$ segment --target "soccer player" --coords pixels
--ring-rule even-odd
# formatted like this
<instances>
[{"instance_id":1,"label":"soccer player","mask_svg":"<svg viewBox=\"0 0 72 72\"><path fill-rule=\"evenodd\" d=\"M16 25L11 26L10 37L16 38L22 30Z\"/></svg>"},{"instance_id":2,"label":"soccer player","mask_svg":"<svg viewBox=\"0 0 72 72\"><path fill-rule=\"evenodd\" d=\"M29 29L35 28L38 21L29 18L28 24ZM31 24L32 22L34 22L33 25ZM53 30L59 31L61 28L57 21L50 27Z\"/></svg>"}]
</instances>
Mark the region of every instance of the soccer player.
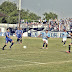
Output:
<instances>
[{"instance_id":1,"label":"soccer player","mask_svg":"<svg viewBox=\"0 0 72 72\"><path fill-rule=\"evenodd\" d=\"M7 46L8 42L12 43L11 44L10 48L13 46L14 42L10 37L10 32L8 31L10 31L8 27L7 29L6 36L5 41L6 39L6 42L3 48L2 49L3 51L6 46Z\"/></svg>"},{"instance_id":2,"label":"soccer player","mask_svg":"<svg viewBox=\"0 0 72 72\"><path fill-rule=\"evenodd\" d=\"M16 29L15 34L17 38L17 42L19 42L19 36L18 38L19 33L17 32L19 32L19 28L17 28L17 31Z\"/></svg>"},{"instance_id":3,"label":"soccer player","mask_svg":"<svg viewBox=\"0 0 72 72\"><path fill-rule=\"evenodd\" d=\"M72 44L72 30L70 34L71 36L71 43L69 45L69 51L65 51L68 53L70 53L70 49Z\"/></svg>"},{"instance_id":4,"label":"soccer player","mask_svg":"<svg viewBox=\"0 0 72 72\"><path fill-rule=\"evenodd\" d=\"M22 40L23 32L22 28L20 28L20 32L21 38L20 39L20 43L22 43Z\"/></svg>"},{"instance_id":5,"label":"soccer player","mask_svg":"<svg viewBox=\"0 0 72 72\"><path fill-rule=\"evenodd\" d=\"M15 33L15 34L17 38L17 42L20 42L18 41L22 42L22 33L23 35L22 30L18 30L20 29L18 28Z\"/></svg>"},{"instance_id":6,"label":"soccer player","mask_svg":"<svg viewBox=\"0 0 72 72\"><path fill-rule=\"evenodd\" d=\"M65 46L68 34L66 30L64 30L63 37L62 43L63 42L64 42L63 46Z\"/></svg>"},{"instance_id":7,"label":"soccer player","mask_svg":"<svg viewBox=\"0 0 72 72\"><path fill-rule=\"evenodd\" d=\"M50 35L47 29L46 31L41 33L38 37L40 37L42 35L43 40L42 38L43 42L43 48L42 46L43 50L46 43L46 49L49 49L47 48L48 44L48 38L50 38Z\"/></svg>"}]
</instances>

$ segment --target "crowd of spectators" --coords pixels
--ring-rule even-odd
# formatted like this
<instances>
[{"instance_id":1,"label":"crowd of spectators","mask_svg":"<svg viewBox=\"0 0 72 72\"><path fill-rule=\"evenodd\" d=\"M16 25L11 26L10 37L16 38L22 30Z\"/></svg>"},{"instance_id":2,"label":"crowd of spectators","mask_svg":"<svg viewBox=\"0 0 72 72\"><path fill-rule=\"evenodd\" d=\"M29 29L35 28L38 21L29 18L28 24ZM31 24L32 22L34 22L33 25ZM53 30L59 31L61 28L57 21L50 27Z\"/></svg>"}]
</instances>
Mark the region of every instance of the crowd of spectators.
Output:
<instances>
[{"instance_id":1,"label":"crowd of spectators","mask_svg":"<svg viewBox=\"0 0 72 72\"><path fill-rule=\"evenodd\" d=\"M39 20L39 24L38 22L34 22L28 23L26 21L25 25L28 26L36 25L34 26L39 25L48 25L49 31L64 31L64 29L68 31L70 31L70 28L72 24L72 18L68 18L64 19L59 19L61 20L53 19L55 20L51 19L50 18L49 22L45 20L41 21L43 20Z\"/></svg>"},{"instance_id":2,"label":"crowd of spectators","mask_svg":"<svg viewBox=\"0 0 72 72\"><path fill-rule=\"evenodd\" d=\"M70 28L72 24L72 18L67 18L69 19L65 18L67 19L63 19L57 20L58 19L52 20L54 19L49 20L49 30L52 31L64 31L64 29L68 31L70 31Z\"/></svg>"},{"instance_id":3,"label":"crowd of spectators","mask_svg":"<svg viewBox=\"0 0 72 72\"><path fill-rule=\"evenodd\" d=\"M61 19L59 23L60 25L60 30L63 31L63 29L68 30L66 31L70 31L70 30L72 23L72 18L66 19L68 18L64 19Z\"/></svg>"},{"instance_id":4,"label":"crowd of spectators","mask_svg":"<svg viewBox=\"0 0 72 72\"><path fill-rule=\"evenodd\" d=\"M72 27L72 18L68 18L64 19L59 19L61 20L53 19L55 20L51 19L48 21L46 19L42 21L42 20L37 21L39 22L34 22L34 21L29 23L26 21L25 23L23 19L21 22L21 26L20 27L24 28L22 29L27 28L39 28L43 29L41 28L47 29L48 27L49 31L53 31L58 32L59 31L63 32L64 30L64 29L68 31L70 31L70 30ZM0 31L1 33L1 28Z\"/></svg>"},{"instance_id":5,"label":"crowd of spectators","mask_svg":"<svg viewBox=\"0 0 72 72\"><path fill-rule=\"evenodd\" d=\"M52 31L59 31L59 23L57 19L53 20L54 19L50 19L49 22L49 30Z\"/></svg>"}]
</instances>

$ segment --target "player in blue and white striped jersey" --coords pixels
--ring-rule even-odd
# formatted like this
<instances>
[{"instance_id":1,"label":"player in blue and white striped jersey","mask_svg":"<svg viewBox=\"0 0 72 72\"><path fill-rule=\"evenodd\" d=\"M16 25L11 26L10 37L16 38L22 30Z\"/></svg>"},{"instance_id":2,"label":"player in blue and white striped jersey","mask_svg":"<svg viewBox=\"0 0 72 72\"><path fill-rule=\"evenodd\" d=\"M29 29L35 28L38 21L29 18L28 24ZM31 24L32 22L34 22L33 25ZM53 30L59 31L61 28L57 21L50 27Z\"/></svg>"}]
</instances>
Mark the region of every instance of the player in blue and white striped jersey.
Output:
<instances>
[{"instance_id":1,"label":"player in blue and white striped jersey","mask_svg":"<svg viewBox=\"0 0 72 72\"><path fill-rule=\"evenodd\" d=\"M7 28L6 36L5 40L6 40L4 47L2 49L3 51L6 46L7 46L8 42L12 43L10 47L11 48L13 46L14 42L11 38L10 35L9 28Z\"/></svg>"},{"instance_id":2,"label":"player in blue and white striped jersey","mask_svg":"<svg viewBox=\"0 0 72 72\"><path fill-rule=\"evenodd\" d=\"M22 29L18 30L20 29L18 28L15 33L15 34L17 38L17 42L21 41L19 42L22 43L22 37L23 33Z\"/></svg>"},{"instance_id":3,"label":"player in blue and white striped jersey","mask_svg":"<svg viewBox=\"0 0 72 72\"><path fill-rule=\"evenodd\" d=\"M62 42L64 42L63 46L65 46L68 34L66 30L64 30L63 34L63 38Z\"/></svg>"},{"instance_id":4,"label":"player in blue and white striped jersey","mask_svg":"<svg viewBox=\"0 0 72 72\"><path fill-rule=\"evenodd\" d=\"M48 44L48 38L50 38L50 34L47 29L46 31L41 33L38 37L40 37L42 34L42 39L44 43L43 42L43 47L42 47L44 50L44 46L46 43L46 49L49 49L47 48Z\"/></svg>"}]
</instances>

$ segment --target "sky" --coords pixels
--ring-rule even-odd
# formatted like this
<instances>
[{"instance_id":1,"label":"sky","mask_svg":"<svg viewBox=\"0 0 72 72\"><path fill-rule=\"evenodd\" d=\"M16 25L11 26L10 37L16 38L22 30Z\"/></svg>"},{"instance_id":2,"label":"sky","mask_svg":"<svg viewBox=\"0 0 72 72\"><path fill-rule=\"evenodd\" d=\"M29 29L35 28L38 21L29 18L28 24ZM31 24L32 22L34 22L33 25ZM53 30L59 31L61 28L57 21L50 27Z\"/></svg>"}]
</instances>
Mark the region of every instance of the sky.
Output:
<instances>
[{"instance_id":1,"label":"sky","mask_svg":"<svg viewBox=\"0 0 72 72\"><path fill-rule=\"evenodd\" d=\"M25 10L29 9L32 13L33 12L42 17L43 17L44 12L53 12L57 14L59 19L63 18L67 18L72 17L72 0L22 0L22 6L21 4L22 8L23 9L27 9ZM19 1L17 0L9 0L10 1L17 3ZM2 4L2 2L7 1L7 0L0 0L0 4Z\"/></svg>"}]
</instances>

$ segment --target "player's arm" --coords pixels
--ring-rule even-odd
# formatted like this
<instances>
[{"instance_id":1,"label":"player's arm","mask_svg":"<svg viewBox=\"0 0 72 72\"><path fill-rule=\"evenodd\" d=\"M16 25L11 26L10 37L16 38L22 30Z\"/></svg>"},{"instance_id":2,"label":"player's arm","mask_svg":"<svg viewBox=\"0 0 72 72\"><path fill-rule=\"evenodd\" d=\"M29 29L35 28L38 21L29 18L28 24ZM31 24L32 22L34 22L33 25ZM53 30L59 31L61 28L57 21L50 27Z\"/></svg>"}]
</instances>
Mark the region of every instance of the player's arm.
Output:
<instances>
[{"instance_id":1,"label":"player's arm","mask_svg":"<svg viewBox=\"0 0 72 72\"><path fill-rule=\"evenodd\" d=\"M6 35L9 39L10 37L8 35L7 31L6 33Z\"/></svg>"},{"instance_id":2,"label":"player's arm","mask_svg":"<svg viewBox=\"0 0 72 72\"><path fill-rule=\"evenodd\" d=\"M48 38L51 38L47 36L45 36Z\"/></svg>"},{"instance_id":3,"label":"player's arm","mask_svg":"<svg viewBox=\"0 0 72 72\"><path fill-rule=\"evenodd\" d=\"M72 33L70 33L71 37L72 39Z\"/></svg>"},{"instance_id":4,"label":"player's arm","mask_svg":"<svg viewBox=\"0 0 72 72\"><path fill-rule=\"evenodd\" d=\"M64 32L62 35L63 38L64 34Z\"/></svg>"},{"instance_id":5,"label":"player's arm","mask_svg":"<svg viewBox=\"0 0 72 72\"><path fill-rule=\"evenodd\" d=\"M68 33L67 31L67 36L70 35L69 31Z\"/></svg>"},{"instance_id":6,"label":"player's arm","mask_svg":"<svg viewBox=\"0 0 72 72\"><path fill-rule=\"evenodd\" d=\"M49 36L45 36L48 38L50 38L50 34L47 35Z\"/></svg>"},{"instance_id":7,"label":"player's arm","mask_svg":"<svg viewBox=\"0 0 72 72\"><path fill-rule=\"evenodd\" d=\"M23 36L23 33L22 34Z\"/></svg>"},{"instance_id":8,"label":"player's arm","mask_svg":"<svg viewBox=\"0 0 72 72\"><path fill-rule=\"evenodd\" d=\"M17 37L16 31L15 33L16 37Z\"/></svg>"},{"instance_id":9,"label":"player's arm","mask_svg":"<svg viewBox=\"0 0 72 72\"><path fill-rule=\"evenodd\" d=\"M41 34L37 37L39 37L43 34Z\"/></svg>"},{"instance_id":10,"label":"player's arm","mask_svg":"<svg viewBox=\"0 0 72 72\"><path fill-rule=\"evenodd\" d=\"M6 34L7 37L11 39L13 39L11 37Z\"/></svg>"},{"instance_id":11,"label":"player's arm","mask_svg":"<svg viewBox=\"0 0 72 72\"><path fill-rule=\"evenodd\" d=\"M72 33L69 34L72 36Z\"/></svg>"},{"instance_id":12,"label":"player's arm","mask_svg":"<svg viewBox=\"0 0 72 72\"><path fill-rule=\"evenodd\" d=\"M23 30L21 35L23 36Z\"/></svg>"},{"instance_id":13,"label":"player's arm","mask_svg":"<svg viewBox=\"0 0 72 72\"><path fill-rule=\"evenodd\" d=\"M6 36L9 38L10 38L7 34Z\"/></svg>"},{"instance_id":14,"label":"player's arm","mask_svg":"<svg viewBox=\"0 0 72 72\"><path fill-rule=\"evenodd\" d=\"M22 35L20 36L23 36L23 32Z\"/></svg>"}]
</instances>

